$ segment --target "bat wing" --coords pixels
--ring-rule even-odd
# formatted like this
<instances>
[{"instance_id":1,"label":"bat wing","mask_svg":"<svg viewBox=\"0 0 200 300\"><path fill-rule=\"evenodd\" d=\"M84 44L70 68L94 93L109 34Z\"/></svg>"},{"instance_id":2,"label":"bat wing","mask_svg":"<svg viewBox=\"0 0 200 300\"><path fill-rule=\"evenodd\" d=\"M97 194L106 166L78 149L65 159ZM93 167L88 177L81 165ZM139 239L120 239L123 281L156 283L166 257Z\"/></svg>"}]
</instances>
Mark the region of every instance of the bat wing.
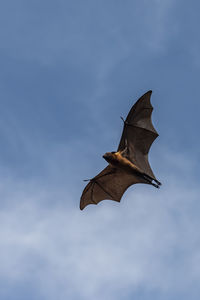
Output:
<instances>
[{"instance_id":1,"label":"bat wing","mask_svg":"<svg viewBox=\"0 0 200 300\"><path fill-rule=\"evenodd\" d=\"M137 166L144 172L148 175L155 179L155 177L152 171L148 161L148 156L149 150L153 142L157 138L158 134L154 127L152 123L151 117L153 109L150 100L151 95L153 91L149 91L143 95L133 106L129 112L127 117L124 123L124 127L118 149L118 151L123 151L127 147L128 151L127 152L127 158Z\"/></svg>"},{"instance_id":2,"label":"bat wing","mask_svg":"<svg viewBox=\"0 0 200 300\"><path fill-rule=\"evenodd\" d=\"M87 205L92 204L97 204L101 201L107 199L113 200L119 202L120 202L122 196L126 190L129 186L138 183L146 183L146 181L139 177L125 172L121 170L108 165L105 169L92 179L90 181L87 185L83 191L81 198L80 205L80 209L83 210Z\"/></svg>"}]
</instances>

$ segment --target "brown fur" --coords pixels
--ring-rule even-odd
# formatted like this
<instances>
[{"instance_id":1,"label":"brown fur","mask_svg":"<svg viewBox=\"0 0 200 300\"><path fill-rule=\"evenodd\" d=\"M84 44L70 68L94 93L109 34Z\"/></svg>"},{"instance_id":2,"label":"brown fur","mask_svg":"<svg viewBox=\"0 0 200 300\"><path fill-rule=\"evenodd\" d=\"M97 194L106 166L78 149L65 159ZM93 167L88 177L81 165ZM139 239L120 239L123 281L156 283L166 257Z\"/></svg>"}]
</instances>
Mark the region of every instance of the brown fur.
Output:
<instances>
[{"instance_id":1,"label":"brown fur","mask_svg":"<svg viewBox=\"0 0 200 300\"><path fill-rule=\"evenodd\" d=\"M136 165L131 162L126 158L121 155L121 151L120 151L113 153L109 152L105 154L105 159L112 165L125 171L129 173L136 173L143 174L143 173Z\"/></svg>"}]
</instances>

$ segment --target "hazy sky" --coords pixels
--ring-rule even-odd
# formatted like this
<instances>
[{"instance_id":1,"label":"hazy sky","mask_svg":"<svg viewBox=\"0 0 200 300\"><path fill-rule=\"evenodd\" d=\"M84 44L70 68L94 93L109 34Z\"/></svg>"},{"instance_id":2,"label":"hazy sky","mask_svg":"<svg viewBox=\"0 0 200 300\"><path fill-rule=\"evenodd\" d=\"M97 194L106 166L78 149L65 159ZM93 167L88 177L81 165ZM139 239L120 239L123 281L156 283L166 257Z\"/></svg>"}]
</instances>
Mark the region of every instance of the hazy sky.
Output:
<instances>
[{"instance_id":1,"label":"hazy sky","mask_svg":"<svg viewBox=\"0 0 200 300\"><path fill-rule=\"evenodd\" d=\"M200 66L199 1L161 0L73 0L6 0L0 4L0 182L0 299L7 300L67 300L119 300L123 299L156 300L199 299L200 291L200 217L199 155L200 105L199 86ZM105 152L116 150L123 126L120 116L125 117L133 103L149 89L153 90L151 101L154 107L153 123L160 135L153 145L149 157L154 173L163 184L160 190L147 185L137 185L130 188L124 195L120 204L112 201L103 201L98 206L90 205L84 211L79 211L79 199L85 184L82 180L94 176L107 165L102 156Z\"/></svg>"}]
</instances>

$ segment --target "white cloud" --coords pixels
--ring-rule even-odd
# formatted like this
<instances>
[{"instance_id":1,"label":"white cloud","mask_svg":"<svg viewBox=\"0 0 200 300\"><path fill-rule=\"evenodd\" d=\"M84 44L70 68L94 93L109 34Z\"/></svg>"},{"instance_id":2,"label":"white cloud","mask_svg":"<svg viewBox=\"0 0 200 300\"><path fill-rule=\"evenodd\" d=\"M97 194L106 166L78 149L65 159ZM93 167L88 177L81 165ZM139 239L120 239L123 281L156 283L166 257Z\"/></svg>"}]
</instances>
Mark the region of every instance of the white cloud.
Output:
<instances>
[{"instance_id":1,"label":"white cloud","mask_svg":"<svg viewBox=\"0 0 200 300\"><path fill-rule=\"evenodd\" d=\"M156 290L162 293L170 293L182 291L198 285L200 271L198 267L200 246L198 230L200 223L197 211L199 207L199 189L198 185L193 184L193 191L190 190L190 182L181 181L177 175L172 181L168 178L160 191L147 186L138 185L127 192L120 204L110 201L105 201L97 206L89 206L83 212L79 211L77 198L72 207L71 200L63 191L56 190L55 186L46 191L39 183L20 182L20 180L12 179L5 181L1 178L1 192L4 202L0 213L1 251L0 262L1 266L0 275L10 285L22 282L28 278L36 285L41 294L42 299L106 299L121 299L120 293L124 289L133 293L140 287L149 290ZM66 205L55 202L59 197L66 198ZM175 166L175 160L171 161ZM48 208L48 200L51 204Z\"/></svg>"}]
</instances>

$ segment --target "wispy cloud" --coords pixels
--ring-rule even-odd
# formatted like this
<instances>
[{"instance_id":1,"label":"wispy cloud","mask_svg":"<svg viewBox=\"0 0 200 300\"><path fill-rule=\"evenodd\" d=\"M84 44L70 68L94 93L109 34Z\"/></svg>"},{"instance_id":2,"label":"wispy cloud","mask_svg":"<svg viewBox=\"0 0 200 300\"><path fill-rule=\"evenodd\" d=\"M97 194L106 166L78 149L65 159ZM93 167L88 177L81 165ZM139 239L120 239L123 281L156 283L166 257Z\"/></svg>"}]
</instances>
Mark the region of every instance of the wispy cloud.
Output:
<instances>
[{"instance_id":1,"label":"wispy cloud","mask_svg":"<svg viewBox=\"0 0 200 300\"><path fill-rule=\"evenodd\" d=\"M160 191L141 185L129 190L120 204L110 201L105 201L97 206L90 206L82 212L78 209L77 200L72 196L54 187L45 190L40 184L27 181L22 181L12 178L6 180L1 177L1 194L6 204L2 207L0 214L1 248L1 267L0 276L6 280L9 286L14 286L26 280L30 280L37 287L40 299L50 299L71 297L69 299L121 299L120 293L124 289L134 294L141 287L150 291L155 290L161 294L178 293L196 287L200 273L197 264L199 260L200 242L199 232L195 229L200 226L197 212L199 205L199 188L197 184L192 184L192 192L189 187L191 182L182 181L177 174L172 183L170 177ZM52 200L60 197L65 199L66 203L54 202ZM47 202L52 203L48 208Z\"/></svg>"}]
</instances>

